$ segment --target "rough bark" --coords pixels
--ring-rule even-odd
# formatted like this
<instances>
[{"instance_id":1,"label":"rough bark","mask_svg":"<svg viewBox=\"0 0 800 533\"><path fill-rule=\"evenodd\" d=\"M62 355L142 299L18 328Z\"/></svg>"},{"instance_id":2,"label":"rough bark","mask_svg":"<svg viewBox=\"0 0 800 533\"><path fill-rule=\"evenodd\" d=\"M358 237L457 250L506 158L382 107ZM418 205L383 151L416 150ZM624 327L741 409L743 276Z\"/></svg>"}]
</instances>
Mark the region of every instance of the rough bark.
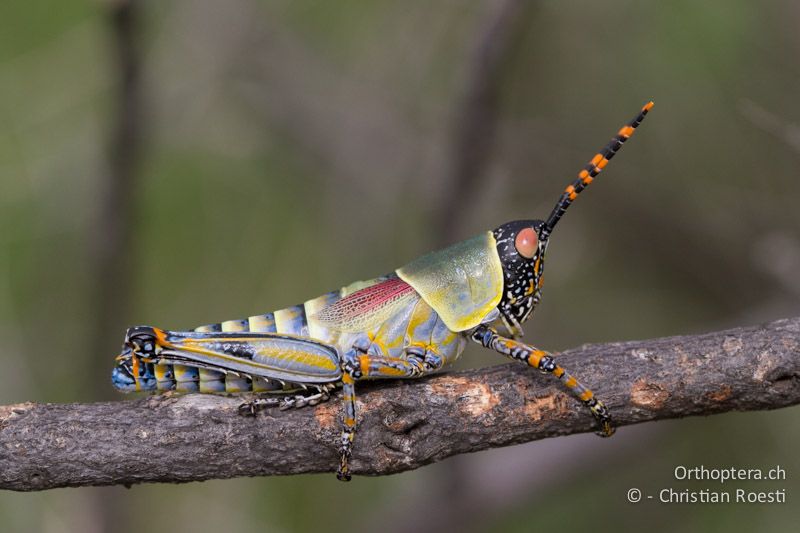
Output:
<instances>
[{"instance_id":1,"label":"rough bark","mask_svg":"<svg viewBox=\"0 0 800 533\"><path fill-rule=\"evenodd\" d=\"M336 466L340 403L336 394L330 402L297 410L265 412L252 419L236 414L241 397L166 394L131 401L85 404L20 404L0 407L0 488L27 491L69 486L198 481L204 479L335 471ZM353 472L363 475L381 475L410 470L453 455L593 429L593 421L586 409L566 394L548 377L514 363L472 371L451 373L413 381L358 384L360 425L353 457ZM559 361L592 388L610 406L618 426L662 419L740 410L774 409L800 403L800 316L763 325L698 335L582 346L559 355Z\"/></svg>"}]
</instances>

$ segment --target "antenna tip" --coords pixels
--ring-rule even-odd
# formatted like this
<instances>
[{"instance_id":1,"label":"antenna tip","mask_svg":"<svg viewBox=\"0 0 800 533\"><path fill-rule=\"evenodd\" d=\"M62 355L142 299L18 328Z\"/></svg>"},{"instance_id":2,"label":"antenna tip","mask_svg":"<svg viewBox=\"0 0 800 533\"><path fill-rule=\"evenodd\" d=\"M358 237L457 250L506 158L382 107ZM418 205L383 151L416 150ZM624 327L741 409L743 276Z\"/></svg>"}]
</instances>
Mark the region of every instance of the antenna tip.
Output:
<instances>
[{"instance_id":1,"label":"antenna tip","mask_svg":"<svg viewBox=\"0 0 800 533\"><path fill-rule=\"evenodd\" d=\"M648 103L643 106L642 111L646 112L650 110L654 105L654 103L653 101L649 101Z\"/></svg>"}]
</instances>

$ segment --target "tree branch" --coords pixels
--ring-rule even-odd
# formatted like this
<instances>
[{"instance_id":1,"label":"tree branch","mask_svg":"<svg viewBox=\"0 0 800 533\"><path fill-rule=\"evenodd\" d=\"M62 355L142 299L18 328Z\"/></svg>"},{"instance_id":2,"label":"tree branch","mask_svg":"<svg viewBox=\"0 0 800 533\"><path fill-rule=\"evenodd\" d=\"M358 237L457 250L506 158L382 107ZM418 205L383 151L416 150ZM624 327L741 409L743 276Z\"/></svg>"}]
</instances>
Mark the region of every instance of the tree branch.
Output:
<instances>
[{"instance_id":1,"label":"tree branch","mask_svg":"<svg viewBox=\"0 0 800 533\"><path fill-rule=\"evenodd\" d=\"M132 401L86 404L22 404L0 407L0 488L25 491L72 486L194 481L216 478L334 471L338 460L339 396L319 406L289 411L268 411L253 419L236 414L241 397L166 394ZM360 426L353 457L353 471L363 475L382 475L409 470L458 454L594 429L592 416L549 378L516 363L410 381L358 385ZM580 377L610 406L618 426L660 419L743 410L773 409L800 403L800 321L799 317L761 325L699 335L582 346L559 355L559 362Z\"/></svg>"}]
</instances>

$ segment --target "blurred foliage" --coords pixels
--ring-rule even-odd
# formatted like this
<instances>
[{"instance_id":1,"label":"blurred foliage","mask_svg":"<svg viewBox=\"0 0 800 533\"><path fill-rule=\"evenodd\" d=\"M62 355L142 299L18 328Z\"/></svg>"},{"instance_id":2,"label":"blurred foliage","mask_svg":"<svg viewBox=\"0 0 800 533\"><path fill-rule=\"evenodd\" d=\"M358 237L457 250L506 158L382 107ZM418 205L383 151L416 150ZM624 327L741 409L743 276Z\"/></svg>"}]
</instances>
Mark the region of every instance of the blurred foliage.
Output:
<instances>
[{"instance_id":1,"label":"blurred foliage","mask_svg":"<svg viewBox=\"0 0 800 533\"><path fill-rule=\"evenodd\" d=\"M261 1L141 2L145 108L139 116L147 140L133 199L135 240L126 255L135 267L130 300L117 328L143 323L182 328L283 308L353 281L384 273L432 248L439 238L429 222L449 194L440 181L449 164L454 105L462 91L467 59L491 3ZM800 86L797 3L728 1L649 3L627 1L562 3L532 2L503 73L498 135L475 205L464 205L463 238L511 219L546 215L566 182L637 108L650 98L657 104L642 129L562 223L550 249L544 302L526 331L532 343L555 350L583 343L706 331L800 314L800 224L797 217L796 168L800 152L791 134L800 118L793 103ZM786 530L800 518L791 495L800 489L798 412L797 408L627 427L607 443L583 435L564 439L554 449L541 442L457 459L463 483L459 490L444 490L441 479L454 474L448 463L385 479L359 478L345 487L330 476L218 481L182 486L55 490L44 494L0 494L0 521L8 531L98 531L109 527L108 504L116 531L281 531L403 529L403 523L435 523L434 509L446 518L471 491L517 487L504 499L485 497L456 518L463 529L517 531L635 525L646 519L654 532L679 529ZM116 84L106 2L8 2L0 6L0 174L4 188L0 200L0 401L84 401L111 391L108 382L88 391L82 374L89 364L110 366L117 346L98 346L91 336L93 319L91 244L104 230L97 222L107 162ZM740 506L627 504L626 489L684 488L671 477L675 465L783 468L789 504ZM472 366L501 362L470 347L461 364ZM531 474L529 484L491 474L508 467Z\"/></svg>"}]
</instances>

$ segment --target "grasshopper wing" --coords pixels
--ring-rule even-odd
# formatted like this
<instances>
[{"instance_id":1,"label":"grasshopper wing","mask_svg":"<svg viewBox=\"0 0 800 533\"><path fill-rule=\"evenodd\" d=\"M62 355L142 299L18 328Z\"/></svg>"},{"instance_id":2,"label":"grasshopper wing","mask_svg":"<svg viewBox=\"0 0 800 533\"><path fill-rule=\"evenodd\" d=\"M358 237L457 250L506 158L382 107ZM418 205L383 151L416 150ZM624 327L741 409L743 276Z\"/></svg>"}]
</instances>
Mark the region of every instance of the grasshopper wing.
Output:
<instances>
[{"instance_id":1,"label":"grasshopper wing","mask_svg":"<svg viewBox=\"0 0 800 533\"><path fill-rule=\"evenodd\" d=\"M332 304L322 309L310 318L327 328L338 331L351 332L365 332L379 325L399 310L413 302L418 301L419 296L412 286L395 276L390 276L375 283L362 288L358 289Z\"/></svg>"},{"instance_id":2,"label":"grasshopper wing","mask_svg":"<svg viewBox=\"0 0 800 533\"><path fill-rule=\"evenodd\" d=\"M218 370L227 370L255 376L301 383L331 383L341 379L340 354L335 346L306 338L277 333L189 332L162 331L157 342L161 348L157 356L159 364L178 364Z\"/></svg>"}]
</instances>

